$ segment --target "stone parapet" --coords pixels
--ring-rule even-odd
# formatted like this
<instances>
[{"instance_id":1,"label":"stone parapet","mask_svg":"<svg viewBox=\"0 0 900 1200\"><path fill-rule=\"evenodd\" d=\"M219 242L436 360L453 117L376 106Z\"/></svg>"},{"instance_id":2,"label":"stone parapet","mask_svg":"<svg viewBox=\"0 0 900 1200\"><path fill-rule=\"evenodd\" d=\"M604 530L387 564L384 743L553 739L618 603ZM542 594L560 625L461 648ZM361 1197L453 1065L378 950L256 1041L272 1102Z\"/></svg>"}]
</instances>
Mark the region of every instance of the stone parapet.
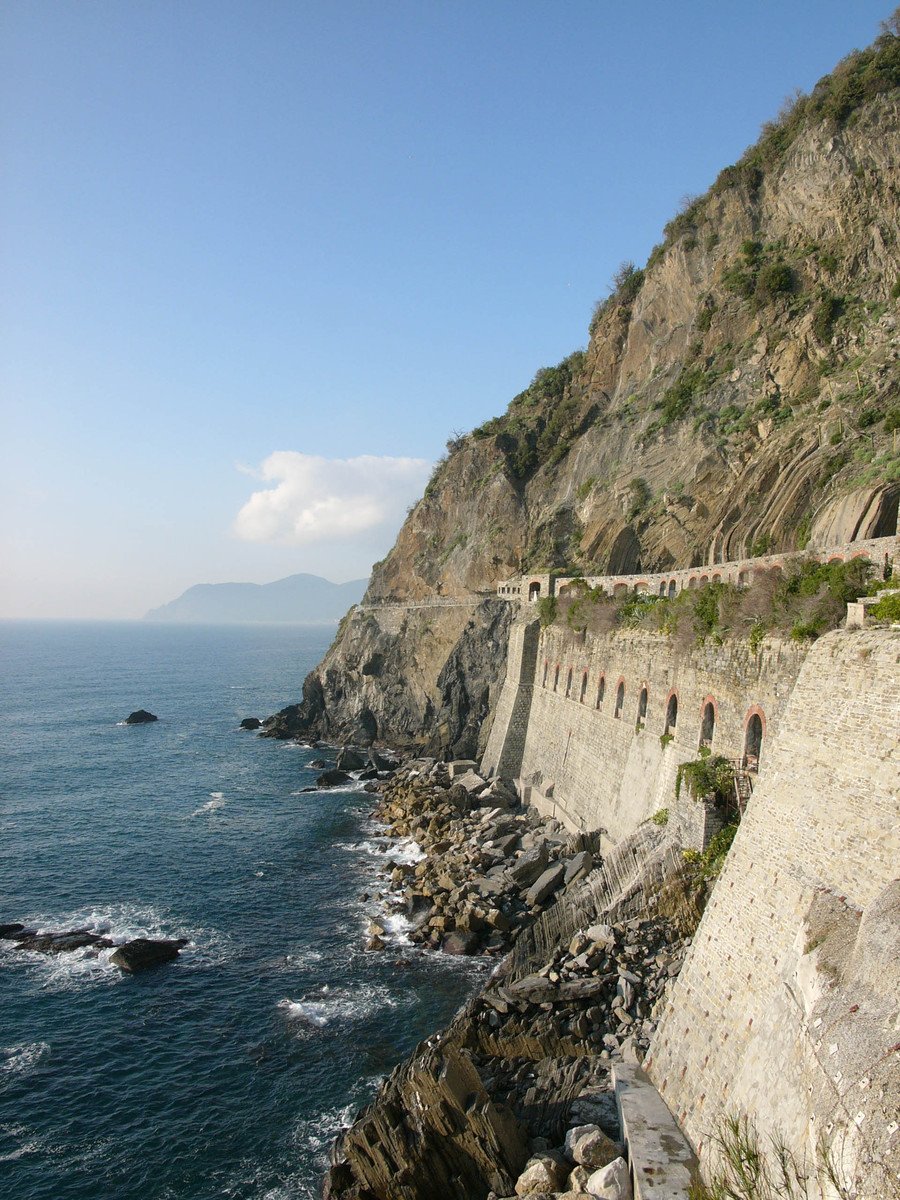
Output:
<instances>
[{"instance_id":1,"label":"stone parapet","mask_svg":"<svg viewBox=\"0 0 900 1200\"><path fill-rule=\"evenodd\" d=\"M524 575L501 581L497 586L497 596L508 600L533 603L547 596L563 596L574 581L581 578L592 588L600 587L613 597L640 592L663 596L674 596L683 590L701 587L711 582L727 582L739 585L749 584L754 572L782 569L786 563L810 557L823 561L844 560L865 556L881 571L899 560L900 537L894 535L845 543L825 548L760 556L671 571L621 575L607 575L573 576L547 572Z\"/></svg>"}]
</instances>

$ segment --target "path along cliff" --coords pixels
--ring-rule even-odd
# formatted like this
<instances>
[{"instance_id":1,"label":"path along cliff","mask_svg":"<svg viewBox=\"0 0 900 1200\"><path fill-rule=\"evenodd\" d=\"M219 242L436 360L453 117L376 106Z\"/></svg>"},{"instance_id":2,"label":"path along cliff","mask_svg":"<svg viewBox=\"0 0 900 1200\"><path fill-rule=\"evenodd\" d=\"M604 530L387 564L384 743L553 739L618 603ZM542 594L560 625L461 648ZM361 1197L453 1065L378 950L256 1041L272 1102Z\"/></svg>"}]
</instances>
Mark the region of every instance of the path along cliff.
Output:
<instances>
[{"instance_id":1,"label":"path along cliff","mask_svg":"<svg viewBox=\"0 0 900 1200\"><path fill-rule=\"evenodd\" d=\"M615 643L574 630L524 634L513 605L494 594L498 581L530 575L605 578L697 568L896 535L900 487L898 302L900 298L900 39L890 32L840 66L764 131L758 144L674 218L643 270L626 265L592 319L588 347L539 372L503 415L448 443L448 453L320 666L305 680L302 700L266 723L268 735L388 744L443 758L509 754L522 796L575 830L606 829L605 859L656 845L653 817L687 755L705 742L740 760L763 723L754 688L769 688L769 726L747 815L677 982L667 993L645 1065L709 1171L715 1167L717 1121L730 1112L749 1117L800 1157L823 1152L857 1200L898 1195L897 984L898 673L900 634L888 629L831 632L803 652L765 636L732 646L738 676L714 661L690 663L659 633L651 650L637 637ZM501 1159L497 1185L510 1183L530 1143L501 1100L509 1076L471 1041L475 1008L398 1072L340 1145L332 1185L336 1196L418 1197L435 1143L456 1135L477 1179L445 1194L473 1197ZM647 891L664 859L640 857L641 871L622 894L584 880L519 937L507 970L560 978L560 946L593 924L647 918ZM695 822L677 820L656 850L680 854L679 835ZM670 732L668 705L680 685L691 696ZM556 1067L546 1074L568 1105L576 1094ZM362 1175L340 1154L355 1146ZM618 653L629 669L603 668ZM549 1057L538 1037L531 1058Z\"/></svg>"}]
</instances>

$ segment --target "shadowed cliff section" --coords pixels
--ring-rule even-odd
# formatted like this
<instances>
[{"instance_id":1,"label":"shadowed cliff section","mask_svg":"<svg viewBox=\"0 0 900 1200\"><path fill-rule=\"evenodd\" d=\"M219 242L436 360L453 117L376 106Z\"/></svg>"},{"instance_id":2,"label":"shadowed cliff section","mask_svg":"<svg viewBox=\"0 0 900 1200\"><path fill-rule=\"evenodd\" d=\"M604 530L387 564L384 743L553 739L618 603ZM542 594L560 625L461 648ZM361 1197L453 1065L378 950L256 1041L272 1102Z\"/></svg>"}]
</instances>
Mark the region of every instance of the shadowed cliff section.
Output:
<instances>
[{"instance_id":1,"label":"shadowed cliff section","mask_svg":"<svg viewBox=\"0 0 900 1200\"><path fill-rule=\"evenodd\" d=\"M501 617L478 602L504 577L542 568L577 574L625 573L697 565L894 533L900 492L900 348L900 38L888 31L867 50L853 54L763 131L761 140L670 222L643 270L626 263L591 321L589 344L554 367L542 369L505 412L466 435L456 436L385 560L374 567L364 604L347 619L294 717L269 727L276 735L362 732L372 740L426 743L435 726L446 726L440 747L461 749L462 729L503 674L487 662L497 651ZM484 662L449 700L449 666L452 654ZM453 600L458 607L389 608Z\"/></svg>"}]
</instances>

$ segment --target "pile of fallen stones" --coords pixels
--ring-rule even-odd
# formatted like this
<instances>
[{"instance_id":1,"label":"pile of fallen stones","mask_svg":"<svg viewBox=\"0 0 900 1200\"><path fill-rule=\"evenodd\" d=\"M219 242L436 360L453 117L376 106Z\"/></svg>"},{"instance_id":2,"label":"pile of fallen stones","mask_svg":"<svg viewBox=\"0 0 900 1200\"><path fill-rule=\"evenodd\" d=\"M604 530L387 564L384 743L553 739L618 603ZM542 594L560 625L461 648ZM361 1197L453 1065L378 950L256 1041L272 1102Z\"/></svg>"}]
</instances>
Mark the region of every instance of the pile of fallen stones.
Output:
<instances>
[{"instance_id":1,"label":"pile of fallen stones","mask_svg":"<svg viewBox=\"0 0 900 1200\"><path fill-rule=\"evenodd\" d=\"M558 822L521 809L514 784L506 779L481 777L472 761L439 763L427 759L411 762L377 787L381 794L374 815L390 837L413 839L426 855L417 863L399 863L391 870L388 883L389 899L399 903L413 922L411 941L453 954L503 954L516 930L534 919L564 888L583 878L595 865L590 851L569 851L570 839ZM376 916L369 926L369 949L384 948L384 929Z\"/></svg>"},{"instance_id":2,"label":"pile of fallen stones","mask_svg":"<svg viewBox=\"0 0 900 1200\"><path fill-rule=\"evenodd\" d=\"M654 917L592 926L574 934L567 946L559 946L550 960L535 971L513 981L495 980L482 993L474 1010L474 1019L495 1035L547 1038L565 1038L585 1044L585 1050L605 1061L619 1058L641 1062L656 1026L656 1010L667 984L679 973L689 939L682 939L668 920Z\"/></svg>"},{"instance_id":3,"label":"pile of fallen stones","mask_svg":"<svg viewBox=\"0 0 900 1200\"><path fill-rule=\"evenodd\" d=\"M518 943L521 952L500 962L486 987L464 1007L447 1029L387 1081L381 1093L337 1145L325 1194L335 1200L358 1200L359 1195L391 1195L392 1181L403 1178L403 1196L430 1197L435 1170L447 1177L441 1195L491 1194L492 1200L507 1197L630 1200L630 1183L610 1076L614 1061L642 1062L654 1029L666 986L678 973L688 944L669 921L657 915L605 920L599 913L551 949L541 937ZM531 922L599 864L584 838L567 836L558 823L521 808L512 782L480 775L474 762L437 763L428 759L405 763L391 778L368 786L379 793L375 815L389 837L413 839L425 854L421 862L395 864L378 901L403 907L415 922L411 938L426 947L454 952L500 955ZM369 926L371 948L382 948L384 928L376 917Z\"/></svg>"},{"instance_id":4,"label":"pile of fallen stones","mask_svg":"<svg viewBox=\"0 0 900 1200\"><path fill-rule=\"evenodd\" d=\"M563 1144L559 1146L532 1145L533 1153L515 1184L515 1197L529 1196L534 1200L564 1200L595 1199L610 1200L630 1200L632 1193L628 1167L624 1157L624 1146L611 1138L597 1123L576 1124L566 1132ZM583 1103L589 1106L594 1096L587 1092L583 1101L576 1101L573 1110Z\"/></svg>"}]
</instances>

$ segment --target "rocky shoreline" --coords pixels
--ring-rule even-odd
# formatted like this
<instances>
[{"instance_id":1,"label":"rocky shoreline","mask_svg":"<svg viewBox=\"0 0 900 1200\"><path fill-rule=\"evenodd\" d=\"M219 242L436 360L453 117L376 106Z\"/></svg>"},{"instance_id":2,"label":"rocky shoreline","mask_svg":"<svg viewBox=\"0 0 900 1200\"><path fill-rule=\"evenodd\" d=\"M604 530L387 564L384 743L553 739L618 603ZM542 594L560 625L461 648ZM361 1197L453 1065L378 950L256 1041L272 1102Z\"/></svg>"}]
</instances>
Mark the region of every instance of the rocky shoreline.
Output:
<instances>
[{"instance_id":1,"label":"rocky shoreline","mask_svg":"<svg viewBox=\"0 0 900 1200\"><path fill-rule=\"evenodd\" d=\"M668 983L678 975L687 943L670 921L645 909L632 916L598 913L561 939L534 936L540 923L558 930L554 907L585 897L591 881L604 874L596 835L568 835L557 822L522 808L512 781L481 776L474 761L441 762L418 758L366 787L377 795L373 816L388 837L414 840L425 855L419 862L394 864L377 899L384 906L402 909L412 922L409 940L429 951L494 956L499 962L486 986L460 1011L447 1028L425 1041L382 1085L375 1098L336 1141L324 1193L328 1200L427 1200L433 1196L469 1200L515 1196L626 1199L631 1190L610 1076L614 1062L641 1063ZM384 928L376 912L368 929L368 949L385 949Z\"/></svg>"}]
</instances>

